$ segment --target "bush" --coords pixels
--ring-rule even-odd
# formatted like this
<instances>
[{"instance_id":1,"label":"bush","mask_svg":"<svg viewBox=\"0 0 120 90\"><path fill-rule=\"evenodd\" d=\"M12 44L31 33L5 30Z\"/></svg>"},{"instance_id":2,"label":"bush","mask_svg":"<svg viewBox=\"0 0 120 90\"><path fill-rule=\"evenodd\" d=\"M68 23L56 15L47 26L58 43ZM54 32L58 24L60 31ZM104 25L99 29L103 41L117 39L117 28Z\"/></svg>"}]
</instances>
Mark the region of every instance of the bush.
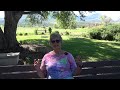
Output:
<instances>
[{"instance_id":1,"label":"bush","mask_svg":"<svg viewBox=\"0 0 120 90\"><path fill-rule=\"evenodd\" d=\"M114 33L112 33L109 31L103 31L101 35L102 39L105 40L110 40L110 41L114 40Z\"/></svg>"},{"instance_id":2,"label":"bush","mask_svg":"<svg viewBox=\"0 0 120 90\"><path fill-rule=\"evenodd\" d=\"M52 32L52 28L50 26L48 30L49 32L50 35Z\"/></svg>"},{"instance_id":3,"label":"bush","mask_svg":"<svg viewBox=\"0 0 120 90\"><path fill-rule=\"evenodd\" d=\"M119 32L120 34L120 25L114 24L106 26L106 29L112 33L114 33L115 34Z\"/></svg>"},{"instance_id":4,"label":"bush","mask_svg":"<svg viewBox=\"0 0 120 90\"><path fill-rule=\"evenodd\" d=\"M29 64L33 64L33 62L31 58L30 57L26 57L26 63Z\"/></svg>"},{"instance_id":5,"label":"bush","mask_svg":"<svg viewBox=\"0 0 120 90\"><path fill-rule=\"evenodd\" d=\"M46 33L42 32L41 34L44 35Z\"/></svg>"},{"instance_id":6,"label":"bush","mask_svg":"<svg viewBox=\"0 0 120 90\"><path fill-rule=\"evenodd\" d=\"M54 32L60 34L59 31L56 31Z\"/></svg>"},{"instance_id":7,"label":"bush","mask_svg":"<svg viewBox=\"0 0 120 90\"><path fill-rule=\"evenodd\" d=\"M35 30L34 33L36 35L38 35L37 30Z\"/></svg>"},{"instance_id":8,"label":"bush","mask_svg":"<svg viewBox=\"0 0 120 90\"><path fill-rule=\"evenodd\" d=\"M114 40L113 35L112 33L108 33L106 36L105 40L110 40L110 41Z\"/></svg>"},{"instance_id":9,"label":"bush","mask_svg":"<svg viewBox=\"0 0 120 90\"><path fill-rule=\"evenodd\" d=\"M29 34L27 33L23 34L26 36Z\"/></svg>"},{"instance_id":10,"label":"bush","mask_svg":"<svg viewBox=\"0 0 120 90\"><path fill-rule=\"evenodd\" d=\"M21 44L23 44L23 42L21 41L18 42Z\"/></svg>"},{"instance_id":11,"label":"bush","mask_svg":"<svg viewBox=\"0 0 120 90\"><path fill-rule=\"evenodd\" d=\"M120 33L117 33L114 37L114 38L116 41L120 41Z\"/></svg>"},{"instance_id":12,"label":"bush","mask_svg":"<svg viewBox=\"0 0 120 90\"><path fill-rule=\"evenodd\" d=\"M56 23L54 26L55 29L59 29L59 27Z\"/></svg>"},{"instance_id":13,"label":"bush","mask_svg":"<svg viewBox=\"0 0 120 90\"><path fill-rule=\"evenodd\" d=\"M83 37L89 38L90 37L88 33L81 33L80 36Z\"/></svg>"},{"instance_id":14,"label":"bush","mask_svg":"<svg viewBox=\"0 0 120 90\"><path fill-rule=\"evenodd\" d=\"M22 36L24 34L20 33L19 35Z\"/></svg>"},{"instance_id":15,"label":"bush","mask_svg":"<svg viewBox=\"0 0 120 90\"><path fill-rule=\"evenodd\" d=\"M69 32L67 31L66 30L65 35L69 35Z\"/></svg>"},{"instance_id":16,"label":"bush","mask_svg":"<svg viewBox=\"0 0 120 90\"><path fill-rule=\"evenodd\" d=\"M100 39L105 40L111 40L109 41L115 40L119 41L119 34L117 33L120 33L120 25L111 24L113 25L109 25L101 28L92 28L92 29L89 33L89 38L93 39L97 39L102 40Z\"/></svg>"},{"instance_id":17,"label":"bush","mask_svg":"<svg viewBox=\"0 0 120 90\"><path fill-rule=\"evenodd\" d=\"M101 40L102 39L101 34L101 30L94 30L96 29L92 30L89 34L90 38L93 39L97 39Z\"/></svg>"},{"instance_id":18,"label":"bush","mask_svg":"<svg viewBox=\"0 0 120 90\"><path fill-rule=\"evenodd\" d=\"M85 26L81 26L80 28L85 28Z\"/></svg>"}]
</instances>

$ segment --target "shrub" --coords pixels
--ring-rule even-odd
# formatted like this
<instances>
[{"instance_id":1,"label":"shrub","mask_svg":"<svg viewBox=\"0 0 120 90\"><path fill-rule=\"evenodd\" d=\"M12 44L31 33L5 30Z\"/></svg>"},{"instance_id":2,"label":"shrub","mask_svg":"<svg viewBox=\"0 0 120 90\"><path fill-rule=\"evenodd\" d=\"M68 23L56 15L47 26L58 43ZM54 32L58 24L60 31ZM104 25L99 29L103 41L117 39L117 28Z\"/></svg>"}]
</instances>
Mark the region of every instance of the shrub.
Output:
<instances>
[{"instance_id":1,"label":"shrub","mask_svg":"<svg viewBox=\"0 0 120 90\"><path fill-rule=\"evenodd\" d=\"M24 33L25 36L29 35L27 34L29 33Z\"/></svg>"},{"instance_id":2,"label":"shrub","mask_svg":"<svg viewBox=\"0 0 120 90\"><path fill-rule=\"evenodd\" d=\"M66 30L65 35L69 35L69 32L67 31Z\"/></svg>"},{"instance_id":3,"label":"shrub","mask_svg":"<svg viewBox=\"0 0 120 90\"><path fill-rule=\"evenodd\" d=\"M89 33L89 38L93 39L97 39L102 40L100 39L104 40L108 40L112 41L113 40L117 40L118 42L119 38L119 34L116 33L120 33L120 25L111 24L113 25L108 25L104 27L100 28L92 28L90 32Z\"/></svg>"},{"instance_id":4,"label":"shrub","mask_svg":"<svg viewBox=\"0 0 120 90\"><path fill-rule=\"evenodd\" d=\"M26 63L28 64L32 64L33 62L30 57L26 57Z\"/></svg>"},{"instance_id":5,"label":"shrub","mask_svg":"<svg viewBox=\"0 0 120 90\"><path fill-rule=\"evenodd\" d=\"M44 35L46 33L42 32L41 34Z\"/></svg>"},{"instance_id":6,"label":"shrub","mask_svg":"<svg viewBox=\"0 0 120 90\"><path fill-rule=\"evenodd\" d=\"M52 28L50 26L48 30L49 32L50 35L52 32Z\"/></svg>"},{"instance_id":7,"label":"shrub","mask_svg":"<svg viewBox=\"0 0 120 90\"><path fill-rule=\"evenodd\" d=\"M24 34L20 33L19 35L22 36Z\"/></svg>"},{"instance_id":8,"label":"shrub","mask_svg":"<svg viewBox=\"0 0 120 90\"><path fill-rule=\"evenodd\" d=\"M120 33L117 33L114 37L114 38L116 41L120 41Z\"/></svg>"},{"instance_id":9,"label":"shrub","mask_svg":"<svg viewBox=\"0 0 120 90\"><path fill-rule=\"evenodd\" d=\"M93 39L97 39L101 40L102 39L100 30L92 30L89 34L90 38Z\"/></svg>"},{"instance_id":10,"label":"shrub","mask_svg":"<svg viewBox=\"0 0 120 90\"><path fill-rule=\"evenodd\" d=\"M59 29L59 27L56 23L54 26L55 29Z\"/></svg>"},{"instance_id":11,"label":"shrub","mask_svg":"<svg viewBox=\"0 0 120 90\"><path fill-rule=\"evenodd\" d=\"M85 26L81 26L80 28L85 28Z\"/></svg>"},{"instance_id":12,"label":"shrub","mask_svg":"<svg viewBox=\"0 0 120 90\"><path fill-rule=\"evenodd\" d=\"M112 32L105 30L107 31L103 31L101 34L102 39L105 40L110 40L110 41L114 40L114 33L110 33Z\"/></svg>"},{"instance_id":13,"label":"shrub","mask_svg":"<svg viewBox=\"0 0 120 90\"><path fill-rule=\"evenodd\" d=\"M89 38L89 34L85 33L81 33L80 36L83 37Z\"/></svg>"},{"instance_id":14,"label":"shrub","mask_svg":"<svg viewBox=\"0 0 120 90\"><path fill-rule=\"evenodd\" d=\"M112 33L116 34L116 33L120 32L120 25L114 24L106 26L106 29Z\"/></svg>"},{"instance_id":15,"label":"shrub","mask_svg":"<svg viewBox=\"0 0 120 90\"><path fill-rule=\"evenodd\" d=\"M21 41L18 42L21 44L23 44L23 42Z\"/></svg>"},{"instance_id":16,"label":"shrub","mask_svg":"<svg viewBox=\"0 0 120 90\"><path fill-rule=\"evenodd\" d=\"M38 35L37 30L35 30L34 33L36 35Z\"/></svg>"},{"instance_id":17,"label":"shrub","mask_svg":"<svg viewBox=\"0 0 120 90\"><path fill-rule=\"evenodd\" d=\"M60 34L59 31L56 31L54 32Z\"/></svg>"},{"instance_id":18,"label":"shrub","mask_svg":"<svg viewBox=\"0 0 120 90\"><path fill-rule=\"evenodd\" d=\"M110 40L110 41L114 40L113 35L112 33L108 33L106 36L105 40Z\"/></svg>"}]
</instances>

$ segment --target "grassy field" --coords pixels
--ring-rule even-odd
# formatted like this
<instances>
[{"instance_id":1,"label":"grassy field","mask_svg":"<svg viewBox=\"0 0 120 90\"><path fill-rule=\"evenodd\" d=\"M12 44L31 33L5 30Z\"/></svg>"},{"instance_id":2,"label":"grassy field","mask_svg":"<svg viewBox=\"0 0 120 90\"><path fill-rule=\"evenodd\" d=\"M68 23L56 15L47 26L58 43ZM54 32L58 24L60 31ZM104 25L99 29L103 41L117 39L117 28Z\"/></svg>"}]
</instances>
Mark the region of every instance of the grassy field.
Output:
<instances>
[{"instance_id":1,"label":"grassy field","mask_svg":"<svg viewBox=\"0 0 120 90\"><path fill-rule=\"evenodd\" d=\"M83 61L93 61L110 60L120 60L120 42L110 41L100 40L96 40L87 38L79 37L74 37L81 34L82 33L88 33L86 32L90 29L86 28L83 28L85 29L68 30L70 29L63 30L65 29L53 29L53 31L57 31L56 30L60 32L60 33L64 33L65 31L72 32L67 36L68 35L63 35L62 37L64 41L63 40L62 49L63 49L73 54L74 57L77 57L75 56L79 55L81 56ZM39 44L44 44L48 46L49 46L48 42L49 38L49 33L48 33L44 35L34 35L34 30L37 28L24 28L24 30L20 30L23 28L18 28L17 34L18 33L24 33L29 32L30 34L31 35L23 36L17 36L17 40L19 41L23 41L28 43ZM69 35L73 35L74 36L71 36ZM40 28L38 29L43 29L41 28ZM45 39L44 37L45 35Z\"/></svg>"}]
</instances>

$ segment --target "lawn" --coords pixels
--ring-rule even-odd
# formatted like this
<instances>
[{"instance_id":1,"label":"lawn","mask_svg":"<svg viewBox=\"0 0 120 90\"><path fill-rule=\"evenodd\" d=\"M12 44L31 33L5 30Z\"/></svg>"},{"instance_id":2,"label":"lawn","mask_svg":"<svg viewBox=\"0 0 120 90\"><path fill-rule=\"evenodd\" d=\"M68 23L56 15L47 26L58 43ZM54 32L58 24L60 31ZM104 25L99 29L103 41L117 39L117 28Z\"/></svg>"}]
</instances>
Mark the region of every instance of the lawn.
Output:
<instances>
[{"instance_id":1,"label":"lawn","mask_svg":"<svg viewBox=\"0 0 120 90\"><path fill-rule=\"evenodd\" d=\"M62 49L63 49L73 54L73 55L75 58L78 54L79 55L81 56L83 61L95 61L110 60L120 60L120 42L111 41L99 40L90 39L81 37L77 38L73 38L69 36L65 35L62 36L63 40ZM49 34L45 35L35 35L21 36L17 36L18 41L23 41L28 43L39 44L43 44L47 46L49 46ZM47 38L42 37L44 36L47 36Z\"/></svg>"},{"instance_id":2,"label":"lawn","mask_svg":"<svg viewBox=\"0 0 120 90\"><path fill-rule=\"evenodd\" d=\"M97 40L82 38L72 38L68 40L65 40L63 43L63 49L72 53L75 58L76 55L80 55L82 58L82 60L87 61L95 61L110 60L120 60L120 42L109 41L101 40Z\"/></svg>"}]
</instances>

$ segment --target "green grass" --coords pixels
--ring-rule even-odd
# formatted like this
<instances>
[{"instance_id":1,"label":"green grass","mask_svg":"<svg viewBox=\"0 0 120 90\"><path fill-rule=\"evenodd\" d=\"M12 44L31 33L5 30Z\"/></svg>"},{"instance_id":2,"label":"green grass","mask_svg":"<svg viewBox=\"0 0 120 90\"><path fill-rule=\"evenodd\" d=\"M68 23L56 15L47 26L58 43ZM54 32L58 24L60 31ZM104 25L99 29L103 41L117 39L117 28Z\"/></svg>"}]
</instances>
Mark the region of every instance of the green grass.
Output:
<instances>
[{"instance_id":1,"label":"green grass","mask_svg":"<svg viewBox=\"0 0 120 90\"><path fill-rule=\"evenodd\" d=\"M71 29L58 29L52 28L52 31L59 31L59 33L65 33L67 30L67 32L71 32L71 35L77 34L78 35L82 34L80 33L85 33L89 31L91 29L87 28L83 28ZM30 35L34 35L34 31L38 29L39 30L44 30L44 28L36 27L18 27L17 30L17 34L21 33L25 34L23 33L28 33ZM48 33L48 26L46 29Z\"/></svg>"},{"instance_id":2,"label":"green grass","mask_svg":"<svg viewBox=\"0 0 120 90\"><path fill-rule=\"evenodd\" d=\"M30 35L34 35L34 31L38 29L39 30L43 30L43 28L35 27L18 27L17 30L17 34L23 33L21 34L28 33Z\"/></svg>"},{"instance_id":3,"label":"green grass","mask_svg":"<svg viewBox=\"0 0 120 90\"><path fill-rule=\"evenodd\" d=\"M20 41L31 39L43 39L41 37L44 35L29 35L27 36L17 36L17 40ZM48 36L50 35L45 35ZM47 39L46 37L45 39Z\"/></svg>"},{"instance_id":4,"label":"green grass","mask_svg":"<svg viewBox=\"0 0 120 90\"><path fill-rule=\"evenodd\" d=\"M54 29L53 27L53 31L59 31L59 33L65 33L66 31L71 32L69 36L65 35L62 35L63 40L64 40L62 45L62 49L63 49L73 54L74 58L75 57L78 55L80 55L81 56L83 61L93 61L110 60L120 60L120 42L110 41L101 40L97 40L86 38L82 38L80 35L80 34L89 32L90 28L80 28L72 30L68 29L64 30L66 29ZM49 46L49 35L48 31L47 30L47 34L43 35L34 35L34 30L39 29L39 30L43 30L43 28L39 28L35 27L37 28L25 27L27 28L18 27L17 33L27 33L30 35L24 36L19 36L18 34L17 39L19 41L24 41L26 43L41 44L45 44L43 45ZM43 36L47 36L48 38L43 38ZM45 29L48 30L48 28Z\"/></svg>"},{"instance_id":5,"label":"green grass","mask_svg":"<svg viewBox=\"0 0 120 90\"><path fill-rule=\"evenodd\" d=\"M72 38L69 40L65 40L63 44L63 49L72 53L74 57L78 55L80 55L82 58L82 60L87 61L95 61L110 60L120 60L120 42L107 41L101 40L95 40L83 38Z\"/></svg>"},{"instance_id":6,"label":"green grass","mask_svg":"<svg viewBox=\"0 0 120 90\"><path fill-rule=\"evenodd\" d=\"M74 58L75 57L78 55L80 55L81 56L83 61L94 61L109 60L120 60L120 42L111 41L99 40L90 39L84 38L69 38L69 36L62 36L63 40L64 40L62 45L62 49L63 49L73 54ZM49 46L49 34L48 36L47 34L48 38L41 38L41 35L31 35L29 36L17 36L18 41L23 41L28 43L39 44L43 44L47 46Z\"/></svg>"}]
</instances>

